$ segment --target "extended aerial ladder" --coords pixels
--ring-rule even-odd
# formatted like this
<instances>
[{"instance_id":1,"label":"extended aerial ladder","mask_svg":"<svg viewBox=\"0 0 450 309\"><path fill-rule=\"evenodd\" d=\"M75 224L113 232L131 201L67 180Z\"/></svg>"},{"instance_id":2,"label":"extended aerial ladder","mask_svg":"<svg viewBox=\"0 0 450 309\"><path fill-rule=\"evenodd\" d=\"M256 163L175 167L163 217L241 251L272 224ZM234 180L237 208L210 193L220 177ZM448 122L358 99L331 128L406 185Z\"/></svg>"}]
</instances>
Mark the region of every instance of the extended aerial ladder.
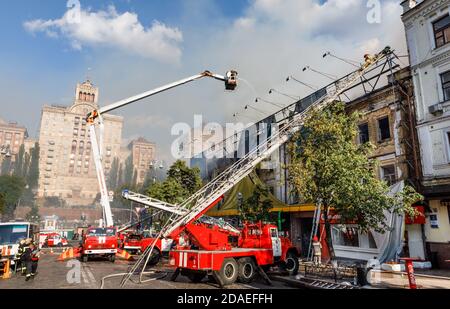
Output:
<instances>
[{"instance_id":1,"label":"extended aerial ladder","mask_svg":"<svg viewBox=\"0 0 450 309\"><path fill-rule=\"evenodd\" d=\"M370 57L366 57L366 61L359 69L336 81L328 87L326 93L302 111L296 114L286 118L277 131L242 158L238 160L205 186L179 205L163 205L165 207L170 210L171 215L166 224L162 229L159 234L153 245L147 248L143 255L131 269L127 276L122 279L122 286L127 282L139 267L141 263L145 261L143 269L148 261L159 238L175 238L180 234L184 227L199 219L222 199L224 194L227 192L247 176L264 160L285 143L295 134L299 131L307 117L314 110L322 110L339 99L341 95L360 81L364 79L366 74L376 66L378 62L384 59L389 60L393 53L388 46L382 52ZM143 202L142 196L132 200L147 206L160 209L163 203L150 198ZM130 196L125 194L124 198L132 199Z\"/></svg>"},{"instance_id":2,"label":"extended aerial ladder","mask_svg":"<svg viewBox=\"0 0 450 309\"><path fill-rule=\"evenodd\" d=\"M172 218L171 223L166 228L162 236L167 238L175 231L182 226L197 219L209 210L209 206L215 203L219 199L228 191L253 171L256 166L268 157L282 145L286 143L302 126L306 118L312 110L321 110L337 100L339 96L355 83L359 81L364 74L378 61L390 55L390 49L385 49L371 59L370 63L366 63L363 67L335 83L334 87L330 87L325 95L319 99L302 112L286 119L286 122L278 131L252 151L229 167L223 172L200 190L179 205L169 205L160 201L150 198L144 204L148 206L161 209L161 204L166 205L175 218ZM135 198L135 202L142 202Z\"/></svg>"},{"instance_id":3,"label":"extended aerial ladder","mask_svg":"<svg viewBox=\"0 0 450 309\"><path fill-rule=\"evenodd\" d=\"M90 139L93 151L93 155L101 197L101 203L103 214L103 225L107 227L112 227L114 224L104 172L102 162L103 133L104 127L102 115L141 100L191 82L207 77L225 82L225 90L234 90L237 85L237 71L230 71L224 76L205 71L204 72L158 88L143 93L117 102L93 111L87 115L86 120L89 126L90 134ZM100 139L98 142L96 133L95 124L98 118L99 126Z\"/></svg>"}]
</instances>

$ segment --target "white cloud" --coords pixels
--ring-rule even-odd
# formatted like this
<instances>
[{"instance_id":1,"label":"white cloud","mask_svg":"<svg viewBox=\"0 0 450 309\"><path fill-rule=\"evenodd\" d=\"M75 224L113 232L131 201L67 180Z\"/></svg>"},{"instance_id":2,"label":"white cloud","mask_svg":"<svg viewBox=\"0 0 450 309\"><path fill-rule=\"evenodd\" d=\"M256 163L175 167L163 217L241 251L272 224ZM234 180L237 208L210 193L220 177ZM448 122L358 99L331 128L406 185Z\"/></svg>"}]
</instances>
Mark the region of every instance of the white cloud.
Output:
<instances>
[{"instance_id":1,"label":"white cloud","mask_svg":"<svg viewBox=\"0 0 450 309\"><path fill-rule=\"evenodd\" d=\"M186 4L179 26L185 37L183 44L183 59L177 67L136 57L123 57L121 53L103 53L101 57L92 58L86 66L92 67L93 80L99 85L103 105L156 87L208 69L221 74L230 69L236 69L241 77L248 81L250 86L242 81L236 93L224 93L222 85L214 81L199 81L151 98L140 104L134 104L116 112L124 117L124 136L142 136L157 143L161 153L168 156L174 138L170 133L171 126L179 121L193 124L193 114L202 114L204 119L214 122L237 121L231 116L235 113L243 115L236 120L244 122L264 117L259 113L244 109L244 105L251 104L262 110L274 111L275 107L263 102L255 103L256 95L277 103L290 103L289 99L276 94L268 95L269 88L300 96L307 96L311 90L294 82L286 83L285 78L291 74L308 83L319 86L327 85L331 81L313 72L302 72L302 67L309 65L318 70L339 76L343 76L355 68L330 57L322 58L324 52L329 51L338 56L362 62L364 53L374 53L389 45L396 49L399 55L406 55L406 42L401 18L402 10L397 0L382 0L381 24L369 24L366 18L368 11L366 0L330 0L323 4L316 0L251 0L248 8L239 16L233 19L207 18L198 22L198 15L209 16L205 13L212 2L208 0L202 1L193 0L195 7ZM31 22L28 26L33 33L52 31L59 37L68 37L73 47L109 45L103 34L113 24L119 24L118 14L107 12L83 12L82 19L86 14L93 20L100 20L92 39L87 25L69 25L64 20L38 21ZM166 54L172 54L172 59L180 59L175 51L180 51L181 32L177 30L180 40L168 39L165 35L160 38L170 51L159 54L150 53L154 58L165 59ZM119 31L114 28L107 37L123 50L131 49L138 39L133 39L133 44L117 43L118 39L113 35ZM57 86L73 93L72 86L67 80ZM151 32L154 27L137 31L144 37L143 32ZM81 79L79 72L73 72L73 78ZM125 33L134 33L129 26ZM154 50L157 44L150 40L152 45ZM33 80L32 87L38 87Z\"/></svg>"},{"instance_id":2,"label":"white cloud","mask_svg":"<svg viewBox=\"0 0 450 309\"><path fill-rule=\"evenodd\" d=\"M112 47L147 58L151 58L167 62L179 62L182 53L179 45L183 40L182 32L177 28L171 28L160 22L154 21L151 26L147 28L142 25L138 19L138 14L127 12L119 14L112 5L107 11L99 11L95 12L81 9L79 22L73 22L73 18L75 8L68 10L62 18L53 20L33 20L25 22L24 26L26 30L32 33L42 32L52 38L58 38L62 37L66 38L70 41L70 45L76 50L81 50L84 46L97 47Z\"/></svg>"}]
</instances>

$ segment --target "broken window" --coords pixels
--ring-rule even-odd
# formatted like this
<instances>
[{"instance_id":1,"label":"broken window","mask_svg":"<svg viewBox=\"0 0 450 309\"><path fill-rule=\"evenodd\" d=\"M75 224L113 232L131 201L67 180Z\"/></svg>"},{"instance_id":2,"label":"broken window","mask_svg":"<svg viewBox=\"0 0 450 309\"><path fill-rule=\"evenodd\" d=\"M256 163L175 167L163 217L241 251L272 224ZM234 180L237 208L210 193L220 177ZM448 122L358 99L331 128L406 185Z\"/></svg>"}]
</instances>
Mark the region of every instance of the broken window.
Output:
<instances>
[{"instance_id":1,"label":"broken window","mask_svg":"<svg viewBox=\"0 0 450 309\"><path fill-rule=\"evenodd\" d=\"M378 120L378 141L381 142L387 140L391 138L390 128L389 117L385 117Z\"/></svg>"},{"instance_id":2,"label":"broken window","mask_svg":"<svg viewBox=\"0 0 450 309\"><path fill-rule=\"evenodd\" d=\"M387 165L389 166L385 166L381 167L381 179L387 182L388 185L391 186L395 184L396 183L396 179L395 166L393 165Z\"/></svg>"},{"instance_id":3,"label":"broken window","mask_svg":"<svg viewBox=\"0 0 450 309\"><path fill-rule=\"evenodd\" d=\"M446 44L450 41L450 17L449 15L445 15L445 16L439 19L433 23L433 27L434 33L435 38L436 48L440 47Z\"/></svg>"},{"instance_id":4,"label":"broken window","mask_svg":"<svg viewBox=\"0 0 450 309\"><path fill-rule=\"evenodd\" d=\"M365 123L358 126L359 130L359 142L360 144L364 144L368 142L369 142L369 128L368 123Z\"/></svg>"},{"instance_id":5,"label":"broken window","mask_svg":"<svg viewBox=\"0 0 450 309\"><path fill-rule=\"evenodd\" d=\"M446 101L450 100L450 71L444 72L446 73L441 74L441 81L442 89L443 93L444 101Z\"/></svg>"}]
</instances>

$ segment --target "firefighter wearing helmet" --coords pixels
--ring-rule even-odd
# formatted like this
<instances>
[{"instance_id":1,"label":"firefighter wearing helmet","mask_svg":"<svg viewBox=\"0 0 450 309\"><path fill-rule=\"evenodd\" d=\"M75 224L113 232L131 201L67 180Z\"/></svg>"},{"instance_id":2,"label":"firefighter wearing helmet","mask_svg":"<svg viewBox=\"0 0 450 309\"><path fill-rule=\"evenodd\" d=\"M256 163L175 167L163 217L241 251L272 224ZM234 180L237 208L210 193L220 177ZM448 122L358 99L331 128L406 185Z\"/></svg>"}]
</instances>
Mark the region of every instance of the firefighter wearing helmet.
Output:
<instances>
[{"instance_id":1,"label":"firefighter wearing helmet","mask_svg":"<svg viewBox=\"0 0 450 309\"><path fill-rule=\"evenodd\" d=\"M27 238L26 243L27 246L23 255L23 260L26 266L26 281L28 281L36 276L37 272L38 265L40 253L39 249L35 244L32 239L28 239Z\"/></svg>"},{"instance_id":2,"label":"firefighter wearing helmet","mask_svg":"<svg viewBox=\"0 0 450 309\"><path fill-rule=\"evenodd\" d=\"M321 252L322 246L317 236L314 236L313 239L313 246L314 260L314 264L321 264Z\"/></svg>"},{"instance_id":3,"label":"firefighter wearing helmet","mask_svg":"<svg viewBox=\"0 0 450 309\"><path fill-rule=\"evenodd\" d=\"M26 271L26 266L23 260L23 256L26 248L27 247L26 243L26 239L22 239L19 243L19 245L17 253L15 257L16 269L16 271L20 271L22 275L25 275Z\"/></svg>"}]
</instances>

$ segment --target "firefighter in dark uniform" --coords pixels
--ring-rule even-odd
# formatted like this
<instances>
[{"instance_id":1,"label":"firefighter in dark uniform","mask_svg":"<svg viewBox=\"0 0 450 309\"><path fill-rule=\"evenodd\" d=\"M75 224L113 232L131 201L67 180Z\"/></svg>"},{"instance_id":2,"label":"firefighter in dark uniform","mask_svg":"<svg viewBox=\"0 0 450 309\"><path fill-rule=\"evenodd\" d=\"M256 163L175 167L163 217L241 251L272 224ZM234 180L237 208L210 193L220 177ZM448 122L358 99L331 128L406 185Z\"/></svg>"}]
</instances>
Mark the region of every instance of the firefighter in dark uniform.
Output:
<instances>
[{"instance_id":1,"label":"firefighter in dark uniform","mask_svg":"<svg viewBox=\"0 0 450 309\"><path fill-rule=\"evenodd\" d=\"M25 275L26 271L26 267L22 260L23 255L27 246L26 244L26 240L24 239L20 241L17 253L15 257L16 268L16 273L20 271L22 275Z\"/></svg>"},{"instance_id":2,"label":"firefighter in dark uniform","mask_svg":"<svg viewBox=\"0 0 450 309\"><path fill-rule=\"evenodd\" d=\"M26 281L28 281L36 276L37 272L38 265L40 253L39 248L33 243L35 242L31 242L29 246L25 250L23 257L26 267Z\"/></svg>"}]
</instances>

